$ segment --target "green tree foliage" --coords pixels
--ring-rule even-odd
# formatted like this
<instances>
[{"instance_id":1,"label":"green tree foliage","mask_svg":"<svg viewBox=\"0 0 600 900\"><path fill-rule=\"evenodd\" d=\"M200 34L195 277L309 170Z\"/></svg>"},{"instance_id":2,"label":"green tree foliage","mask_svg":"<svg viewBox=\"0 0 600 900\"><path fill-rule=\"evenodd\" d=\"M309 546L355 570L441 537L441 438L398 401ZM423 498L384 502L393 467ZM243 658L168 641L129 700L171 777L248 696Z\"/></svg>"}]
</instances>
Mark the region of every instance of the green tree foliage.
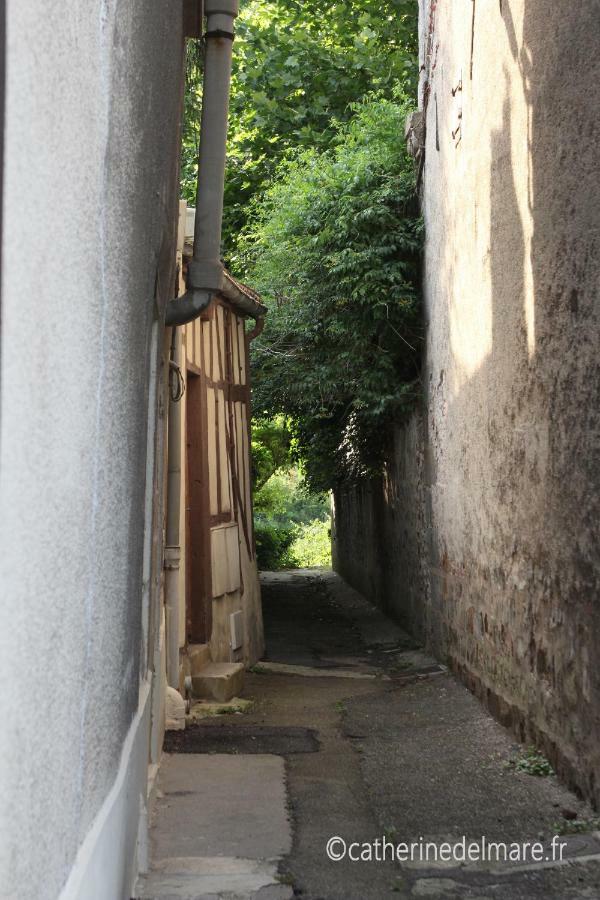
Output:
<instances>
[{"instance_id":1,"label":"green tree foliage","mask_svg":"<svg viewBox=\"0 0 600 900\"><path fill-rule=\"evenodd\" d=\"M292 434L283 416L279 415L271 418L263 417L255 417L252 423L252 435L251 440L253 471L253 483L255 492L259 492L275 474L284 469L290 469L292 465Z\"/></svg>"},{"instance_id":2,"label":"green tree foliage","mask_svg":"<svg viewBox=\"0 0 600 900\"><path fill-rule=\"evenodd\" d=\"M328 489L344 476L361 475L377 466L390 421L411 406L417 394L418 359L421 336L418 281L422 226L416 202L413 164L404 146L403 127L409 108L406 100L376 97L354 107L353 119L338 129L332 149L306 149L282 164L277 178L261 200L244 246L253 283L270 304L269 326L254 346L254 409L290 416L299 454L305 460L308 482L316 489Z\"/></svg>"},{"instance_id":3,"label":"green tree foliage","mask_svg":"<svg viewBox=\"0 0 600 900\"><path fill-rule=\"evenodd\" d=\"M260 194L274 174L282 158L298 148L326 148L336 134L336 123L348 120L352 104L374 89L391 98L396 82L415 86L417 77L417 0L348 0L334 3L323 0L250 0L242 4L236 27L230 107L230 129L227 162L224 231L224 248L228 263L242 275L236 256L237 239L246 224L251 199ZM200 58L194 45L188 51L188 72L182 160L183 196L194 203L197 168L197 144L199 129Z\"/></svg>"},{"instance_id":4,"label":"green tree foliage","mask_svg":"<svg viewBox=\"0 0 600 900\"><path fill-rule=\"evenodd\" d=\"M279 569L294 568L298 567L297 561L291 550L297 533L293 526L277 526L257 514L254 525L257 562L260 571L270 571Z\"/></svg>"},{"instance_id":5,"label":"green tree foliage","mask_svg":"<svg viewBox=\"0 0 600 900\"><path fill-rule=\"evenodd\" d=\"M289 466L275 473L254 494L255 532L258 564L260 569L273 569L318 566L330 565L329 529L330 525L329 500L325 494L317 494L308 490L302 473L297 466Z\"/></svg>"},{"instance_id":6,"label":"green tree foliage","mask_svg":"<svg viewBox=\"0 0 600 900\"><path fill-rule=\"evenodd\" d=\"M271 309L263 338L256 342L254 408L261 416L264 434L255 436L255 477L259 488L279 469L279 451L306 460L307 481L316 489L329 488L340 478L376 468L389 423L415 400L420 339L417 281L421 228L415 204L412 166L405 154L402 135L407 104L396 96L399 83L411 97L417 82L417 0L245 0L237 23L232 84L223 241L227 265L263 291ZM194 203L197 172L202 60L199 42L188 46L182 161L183 197ZM294 441L286 447L265 420L279 414L285 416Z\"/></svg>"},{"instance_id":7,"label":"green tree foliage","mask_svg":"<svg viewBox=\"0 0 600 900\"><path fill-rule=\"evenodd\" d=\"M296 536L290 548L290 552L299 567L303 568L320 567L331 567L331 539L330 522L319 519L315 519L303 527Z\"/></svg>"},{"instance_id":8,"label":"green tree foliage","mask_svg":"<svg viewBox=\"0 0 600 900\"><path fill-rule=\"evenodd\" d=\"M187 201L190 206L195 206L198 168L198 158L200 134L203 61L202 45L200 41L189 40L186 45L186 62L184 106L184 115L182 127L181 146L181 197Z\"/></svg>"},{"instance_id":9,"label":"green tree foliage","mask_svg":"<svg viewBox=\"0 0 600 900\"><path fill-rule=\"evenodd\" d=\"M326 494L310 492L307 488L305 478L295 466L275 474L259 489L255 491L254 508L257 514L280 526L306 525L318 518L324 521L329 519L329 501Z\"/></svg>"}]
</instances>

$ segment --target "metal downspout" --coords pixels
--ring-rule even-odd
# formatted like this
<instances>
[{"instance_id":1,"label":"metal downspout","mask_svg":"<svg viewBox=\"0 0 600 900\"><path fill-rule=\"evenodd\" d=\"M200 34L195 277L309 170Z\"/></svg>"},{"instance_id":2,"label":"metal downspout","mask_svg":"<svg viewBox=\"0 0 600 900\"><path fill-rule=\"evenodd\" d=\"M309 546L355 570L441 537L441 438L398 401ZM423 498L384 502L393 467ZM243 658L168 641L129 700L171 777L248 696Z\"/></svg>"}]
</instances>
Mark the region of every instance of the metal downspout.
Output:
<instances>
[{"instance_id":1,"label":"metal downspout","mask_svg":"<svg viewBox=\"0 0 600 900\"><path fill-rule=\"evenodd\" d=\"M223 266L220 255L227 130L232 59L233 25L238 13L238 0L205 0L206 30L204 37L206 42L200 139L193 257L188 267L186 293L167 305L165 322L167 326L183 325L198 317L209 304L214 293L221 291L223 284Z\"/></svg>"},{"instance_id":2,"label":"metal downspout","mask_svg":"<svg viewBox=\"0 0 600 900\"><path fill-rule=\"evenodd\" d=\"M169 376L168 446L167 501L164 569L165 567L165 593L167 648L167 681L170 686L179 691L179 626L180 564L181 551L180 538L181 457L181 429L182 425L181 396L174 400L170 386L171 380ZM171 360L178 369L181 364L181 331L177 328L172 328Z\"/></svg>"}]
</instances>

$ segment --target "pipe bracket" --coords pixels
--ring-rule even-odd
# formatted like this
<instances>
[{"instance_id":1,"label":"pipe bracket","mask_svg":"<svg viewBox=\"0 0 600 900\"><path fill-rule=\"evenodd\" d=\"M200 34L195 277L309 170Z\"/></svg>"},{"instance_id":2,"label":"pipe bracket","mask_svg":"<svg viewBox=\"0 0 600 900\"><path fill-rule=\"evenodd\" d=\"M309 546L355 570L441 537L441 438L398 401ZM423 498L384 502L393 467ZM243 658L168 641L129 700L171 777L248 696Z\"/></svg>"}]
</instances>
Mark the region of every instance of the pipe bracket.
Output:
<instances>
[{"instance_id":1,"label":"pipe bracket","mask_svg":"<svg viewBox=\"0 0 600 900\"><path fill-rule=\"evenodd\" d=\"M233 41L234 39L234 33L230 32L220 29L216 29L209 31L204 32L204 39L213 38L220 38L227 39Z\"/></svg>"}]
</instances>

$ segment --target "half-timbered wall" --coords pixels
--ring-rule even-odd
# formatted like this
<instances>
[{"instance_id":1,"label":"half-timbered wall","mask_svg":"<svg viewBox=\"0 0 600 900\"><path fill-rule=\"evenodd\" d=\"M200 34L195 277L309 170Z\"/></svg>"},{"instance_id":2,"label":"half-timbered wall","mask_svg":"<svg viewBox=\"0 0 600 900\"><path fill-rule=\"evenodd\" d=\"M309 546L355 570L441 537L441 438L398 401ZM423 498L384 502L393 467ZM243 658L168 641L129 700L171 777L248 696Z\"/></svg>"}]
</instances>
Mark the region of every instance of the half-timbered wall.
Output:
<instances>
[{"instance_id":1,"label":"half-timbered wall","mask_svg":"<svg viewBox=\"0 0 600 900\"><path fill-rule=\"evenodd\" d=\"M183 328L182 367L187 389L186 413L182 417L182 472L189 474L182 481L182 560L180 590L180 645L209 641L214 661L238 660L255 661L262 653L262 617L253 537L250 462L248 351L245 320L227 301L216 298L203 316ZM202 566L205 577L205 590L210 596L211 613L208 634L194 613L206 599L199 596L198 580L194 576L194 566ZM230 616L239 611L243 614L243 645L232 649ZM204 441L201 449L190 440L188 420L200 421ZM188 483L191 471L203 494L202 510L190 505L191 492L195 503L198 485ZM186 454L194 452L201 456L191 468Z\"/></svg>"}]
</instances>

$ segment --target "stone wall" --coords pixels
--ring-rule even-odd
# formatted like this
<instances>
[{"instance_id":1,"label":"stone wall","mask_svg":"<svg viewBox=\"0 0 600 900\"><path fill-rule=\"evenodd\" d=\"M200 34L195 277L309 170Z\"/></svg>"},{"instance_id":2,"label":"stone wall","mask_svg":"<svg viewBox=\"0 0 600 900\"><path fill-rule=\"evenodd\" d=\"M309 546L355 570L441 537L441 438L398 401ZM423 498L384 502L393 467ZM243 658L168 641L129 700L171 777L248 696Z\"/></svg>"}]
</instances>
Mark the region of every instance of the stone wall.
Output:
<instances>
[{"instance_id":1,"label":"stone wall","mask_svg":"<svg viewBox=\"0 0 600 900\"><path fill-rule=\"evenodd\" d=\"M425 640L427 605L423 602L427 591L428 575L425 563L427 556L425 545L426 538L424 491L424 449L423 420L417 413L406 428L397 429L386 469L382 477L337 491L334 495L332 509L332 552L334 569L360 592L381 607L421 640Z\"/></svg>"},{"instance_id":2,"label":"stone wall","mask_svg":"<svg viewBox=\"0 0 600 900\"><path fill-rule=\"evenodd\" d=\"M427 330L423 408L406 429L398 431L382 483L361 486L336 496L335 563L339 571L414 629L441 658L447 659L498 716L524 739L536 739L572 785L600 803L600 534L600 408L599 212L600 208L600 96L598 92L600 24L594 0L569 5L548 0L430 1L421 10L422 83L420 93L426 120L426 151L421 193L427 233L425 257L425 314Z\"/></svg>"}]
</instances>

